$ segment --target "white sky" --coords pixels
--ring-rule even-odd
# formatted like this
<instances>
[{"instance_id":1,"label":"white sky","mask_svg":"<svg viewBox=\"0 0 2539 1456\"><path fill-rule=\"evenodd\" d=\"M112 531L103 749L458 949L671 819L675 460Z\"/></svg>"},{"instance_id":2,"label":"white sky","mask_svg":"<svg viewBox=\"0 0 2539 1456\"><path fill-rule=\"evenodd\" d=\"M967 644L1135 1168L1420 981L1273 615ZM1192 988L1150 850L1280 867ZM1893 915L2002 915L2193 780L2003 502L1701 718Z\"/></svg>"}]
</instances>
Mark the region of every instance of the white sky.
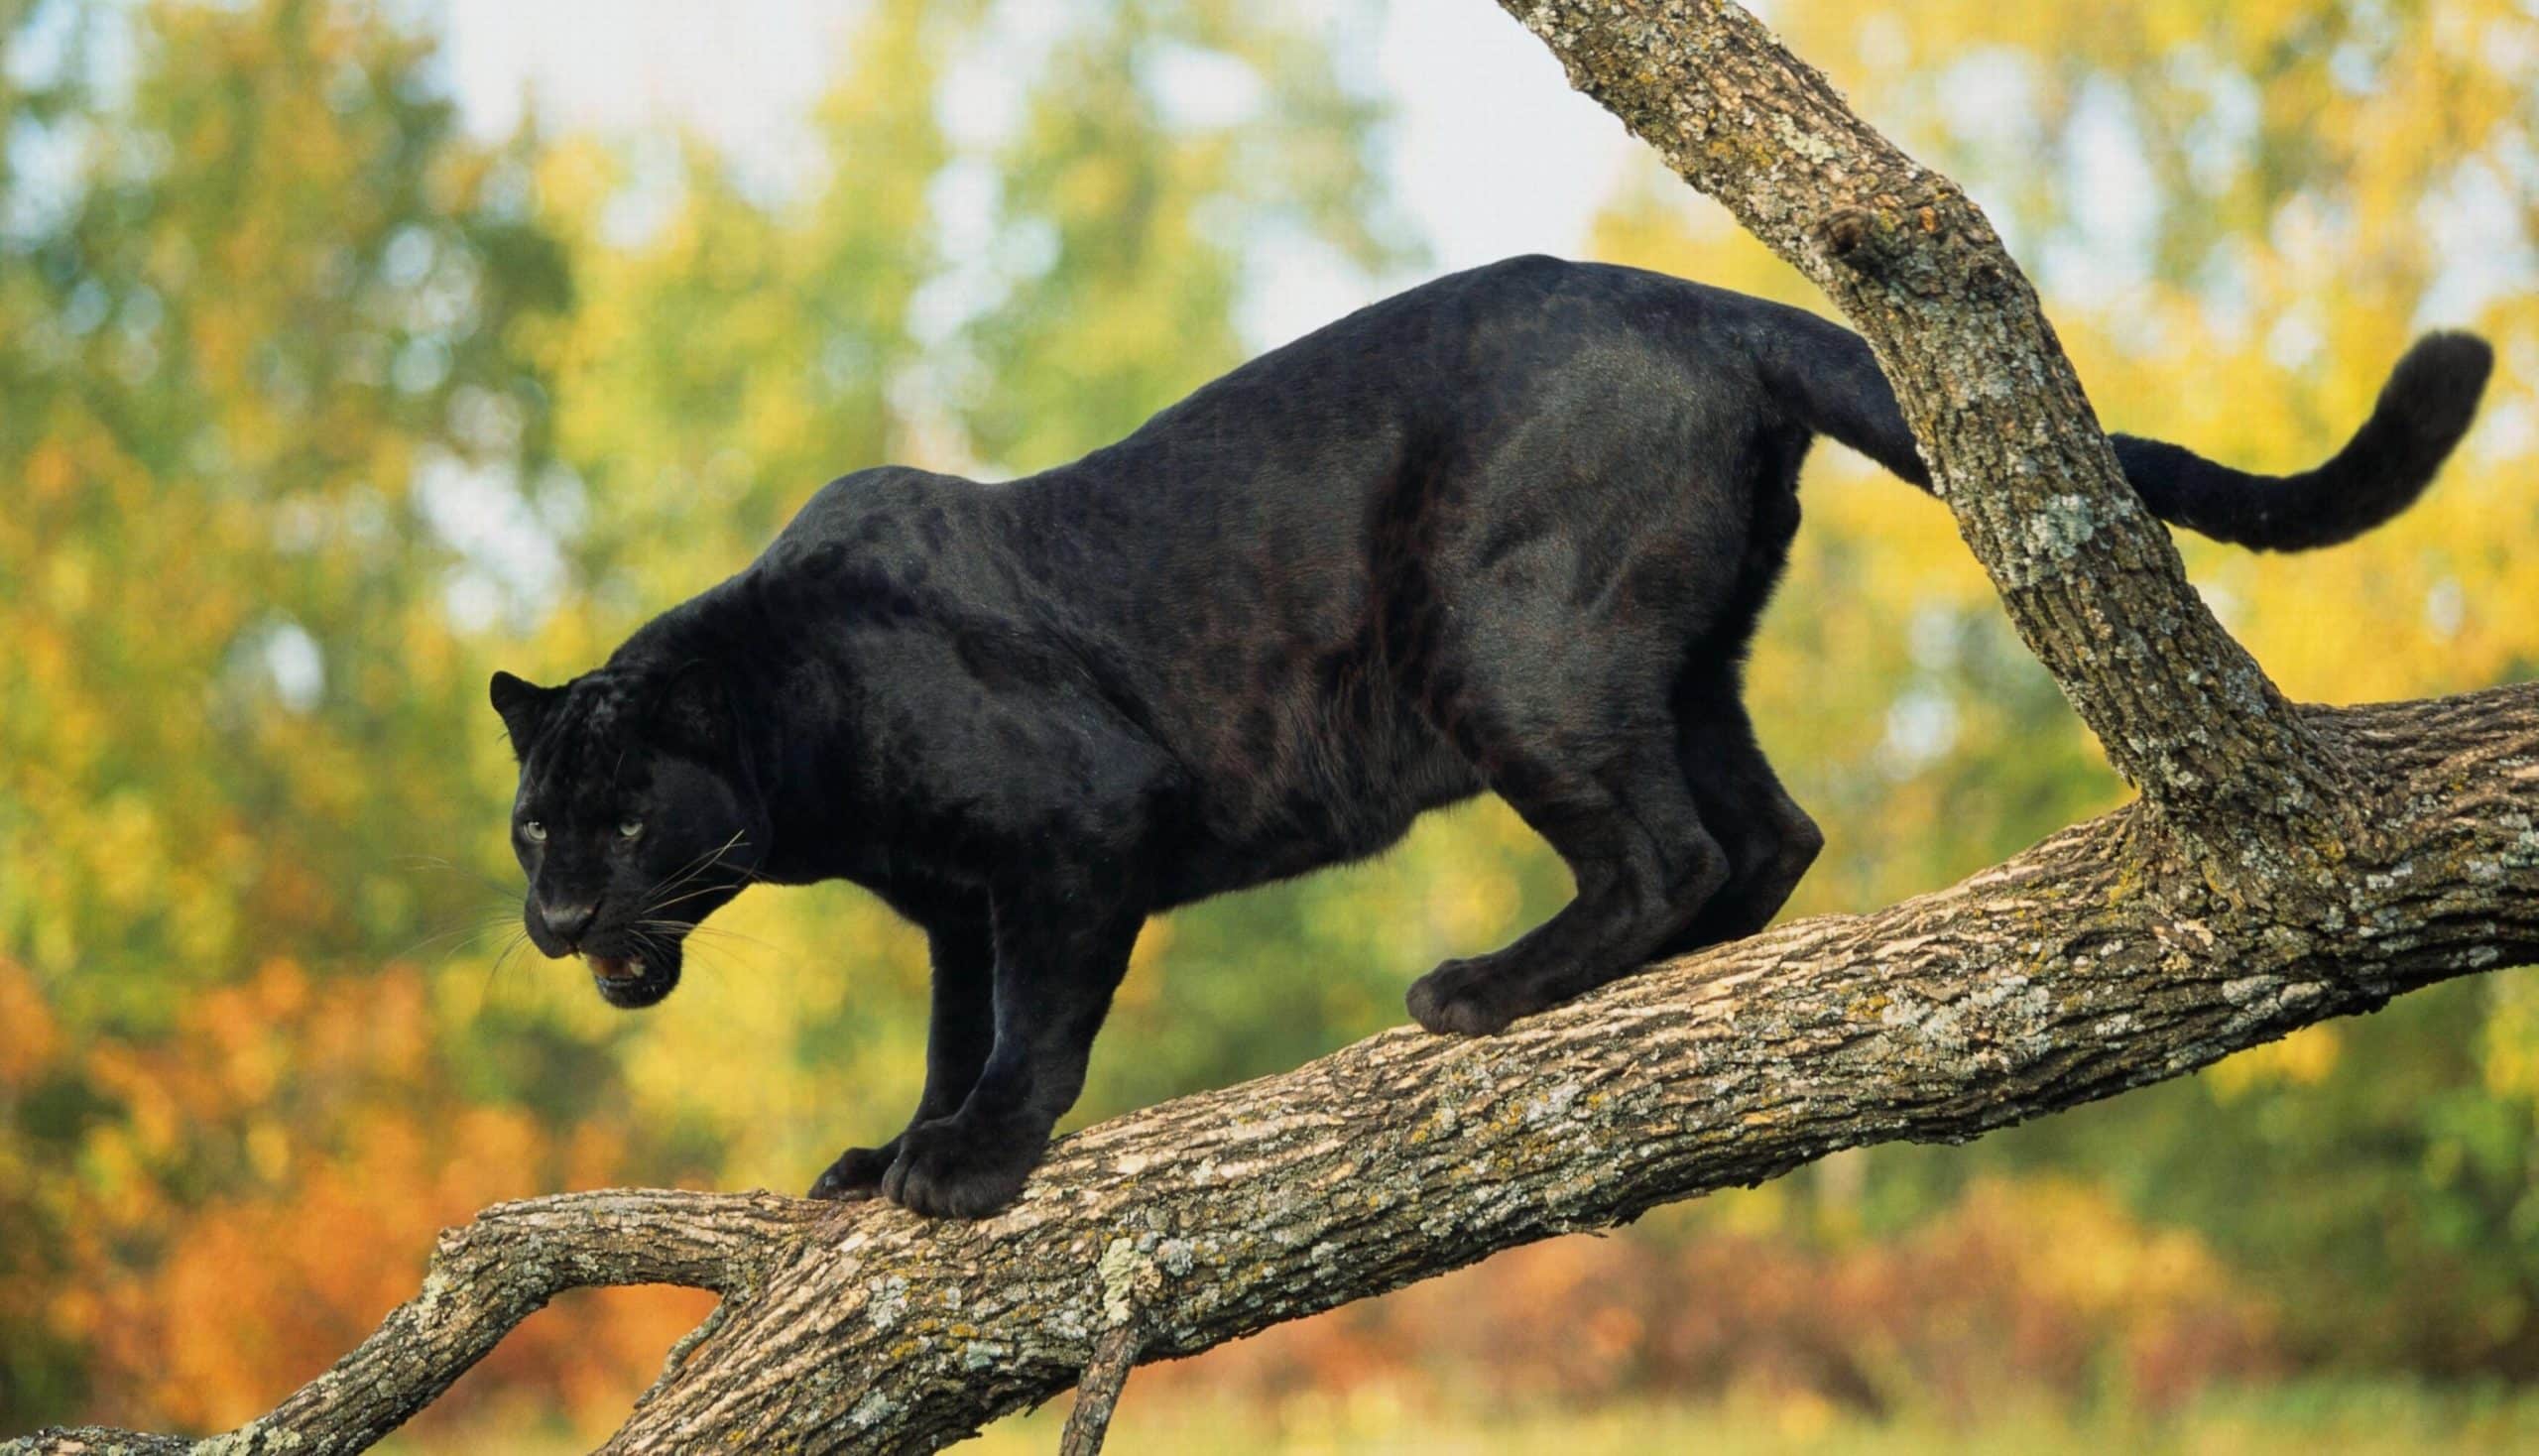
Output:
<instances>
[{"instance_id":1,"label":"white sky","mask_svg":"<svg viewBox=\"0 0 2539 1456\"><path fill-rule=\"evenodd\" d=\"M841 68L859 0L413 0L443 11L451 79L470 123L491 135L510 129L530 89L550 119L567 127L627 132L681 125L712 139L747 172L779 182L817 161L800 119ZM1393 201L1430 246L1430 272L1447 272L1529 251L1579 256L1593 212L1612 195L1642 149L1601 108L1572 91L1548 51L1490 0L1390 0L1373 40L1373 74L1394 111L1381 159ZM2059 303L2121 315L2125 299L2144 284L2159 201L2128 116L2086 103L2065 161L2087 175L2095 210L2089 236L2035 247L2010 239ZM2421 302L2421 322L2461 322L2490 299L2526 286L2533 264L2508 186L2429 205L2428 224L2458 242L2456 263ZM1413 280L1365 280L1312 254L1259 239L1259 283L1242 318L1255 346L1277 344ZM2036 101L2018 67L1976 54L1951 65L1944 88L1961 133L2014 148L2032 122ZM1011 113L999 84L1012 65L992 52L953 69L951 116L974 119ZM1044 29L1072 0L999 0L1004 45ZM1373 9L1373 0L1253 0L1349 16ZM2288 336L2280 360L2295 368L2306 358L2301 338Z\"/></svg>"},{"instance_id":2,"label":"white sky","mask_svg":"<svg viewBox=\"0 0 2539 1456\"><path fill-rule=\"evenodd\" d=\"M626 131L680 124L710 138L743 165L780 180L807 156L800 118L837 73L858 7L847 0L722 0L711 6L661 0L443 0L451 80L471 125L492 135L510 129L531 89L543 114L563 127ZM1578 254L1594 209L1612 193L1635 145L1611 116L1573 91L1544 47L1489 0L1393 0L1377 46L1376 73L1396 110L1386 164L1394 199L1429 243L1434 271L1459 269L1526 251ZM1271 257L1269 282L1247 313L1247 329L1260 344L1280 341L1328 320L1401 281L1372 284Z\"/></svg>"}]
</instances>

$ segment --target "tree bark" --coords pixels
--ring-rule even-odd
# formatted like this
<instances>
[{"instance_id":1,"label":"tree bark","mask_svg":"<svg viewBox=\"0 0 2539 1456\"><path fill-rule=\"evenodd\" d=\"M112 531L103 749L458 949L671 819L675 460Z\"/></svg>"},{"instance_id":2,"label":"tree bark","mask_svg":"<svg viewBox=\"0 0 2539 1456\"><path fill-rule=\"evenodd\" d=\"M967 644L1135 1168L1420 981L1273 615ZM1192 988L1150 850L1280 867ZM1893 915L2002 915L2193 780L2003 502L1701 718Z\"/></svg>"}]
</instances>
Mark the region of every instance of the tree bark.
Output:
<instances>
[{"instance_id":1,"label":"tree bark","mask_svg":"<svg viewBox=\"0 0 2539 1456\"><path fill-rule=\"evenodd\" d=\"M1950 181L1916 163L1853 114L1833 87L1740 7L1712 0L1500 0L1560 58L1573 84L1615 113L1691 184L1723 202L1745 226L1823 289L1875 350L1945 499L2020 633L2181 850L2238 860L2254 848L2331 863L2366 837L2373 817L2354 797L2344 765L2213 617L2186 579L2170 538L2129 489L2031 288L1979 208Z\"/></svg>"},{"instance_id":2,"label":"tree bark","mask_svg":"<svg viewBox=\"0 0 2539 1456\"><path fill-rule=\"evenodd\" d=\"M2143 797L1945 891L1867 915L1813 918L1657 968L1481 1040L1390 1031L1289 1073L1124 1116L1062 1141L1015 1207L977 1224L926 1222L885 1205L817 1205L763 1194L597 1193L503 1204L443 1238L421 1291L360 1348L264 1418L195 1450L356 1451L426 1403L525 1315L566 1286L663 1280L717 1288L725 1301L607 1445L607 1450L924 1451L1100 1374L1106 1400L1125 1362L1179 1357L1554 1234L1621 1223L1656 1204L1770 1178L1839 1149L1898 1139L1948 1142L2186 1072L2314 1021L2375 1009L2396 993L2539 955L2539 685L2349 710L2291 706L2200 604L2165 534L2130 495L2031 291L1971 201L1855 119L1829 86L1733 5L1506 2L1590 92L1826 290L1876 346L1945 496L2023 635ZM172 1439L83 1431L40 1433L12 1449L65 1451L180 1449Z\"/></svg>"}]
</instances>

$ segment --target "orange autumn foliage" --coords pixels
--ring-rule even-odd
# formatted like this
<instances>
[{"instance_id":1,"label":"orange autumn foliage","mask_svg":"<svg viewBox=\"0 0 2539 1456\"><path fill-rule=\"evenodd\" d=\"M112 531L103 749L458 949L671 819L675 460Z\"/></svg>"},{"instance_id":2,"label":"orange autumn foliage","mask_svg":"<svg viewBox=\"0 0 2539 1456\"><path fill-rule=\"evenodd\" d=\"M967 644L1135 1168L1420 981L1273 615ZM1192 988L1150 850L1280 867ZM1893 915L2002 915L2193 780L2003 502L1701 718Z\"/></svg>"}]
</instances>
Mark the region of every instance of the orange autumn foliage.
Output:
<instances>
[{"instance_id":1,"label":"orange autumn foliage","mask_svg":"<svg viewBox=\"0 0 2539 1456\"><path fill-rule=\"evenodd\" d=\"M59 1235L58 1266L30 1287L0 1286L0 1296L87 1346L98 1419L198 1430L222 1429L258 1413L364 1338L390 1308L413 1295L436 1232L501 1199L625 1181L630 1127L606 1116L557 1132L524 1108L467 1103L434 1056L423 979L412 966L391 966L370 979L321 981L278 957L245 982L190 999L168 1037L149 1046L103 1041L75 1051L50 1033L24 967L0 960L0 1010L26 1031L0 1058L0 1090L21 1095L54 1078L77 1075L119 1104L91 1127L80 1149L80 1176L42 1184L43 1214ZM515 1382L549 1393L564 1411L605 1419L657 1372L664 1349L710 1308L711 1295L662 1288L570 1302L533 1320L488 1359L474 1390Z\"/></svg>"},{"instance_id":2,"label":"orange autumn foliage","mask_svg":"<svg viewBox=\"0 0 2539 1456\"><path fill-rule=\"evenodd\" d=\"M2214 1385L2272 1374L2282 1366L2269 1311L2193 1235L2142 1225L2102 1194L2073 1183L1985 1181L1949 1213L1893 1241L1819 1249L1802 1240L1714 1231L1682 1244L1631 1238L1558 1240L1506 1254L1477 1268L1140 1375L1140 1398L1200 1391L1273 1405L1297 1393L1383 1385L1414 1400L1508 1407L1758 1395L1808 1396L1877 1413L1908 1410L1962 1420L2008 1399L2071 1402L2116 1395L2146 1409L2175 1409Z\"/></svg>"}]
</instances>

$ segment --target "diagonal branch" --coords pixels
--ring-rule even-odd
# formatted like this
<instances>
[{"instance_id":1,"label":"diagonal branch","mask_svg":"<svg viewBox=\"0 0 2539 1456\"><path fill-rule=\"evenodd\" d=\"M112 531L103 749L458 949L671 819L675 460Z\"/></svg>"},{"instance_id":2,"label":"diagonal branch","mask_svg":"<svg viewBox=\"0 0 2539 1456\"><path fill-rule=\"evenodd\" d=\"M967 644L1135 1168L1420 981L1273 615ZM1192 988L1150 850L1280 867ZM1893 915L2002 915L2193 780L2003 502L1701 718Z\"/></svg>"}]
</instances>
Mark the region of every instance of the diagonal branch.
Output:
<instances>
[{"instance_id":1,"label":"diagonal branch","mask_svg":"<svg viewBox=\"0 0 2539 1456\"><path fill-rule=\"evenodd\" d=\"M373 1335L266 1416L202 1446L227 1456L264 1452L322 1453L364 1450L430 1403L523 1320L567 1288L662 1282L717 1290L730 1304L755 1288L766 1262L792 1232L815 1222L820 1206L765 1194L727 1195L665 1190L614 1190L525 1200L488 1207L468 1225L441 1233L418 1295L389 1314ZM193 1444L173 1438L92 1429L43 1433L0 1450L56 1453L183 1451Z\"/></svg>"},{"instance_id":2,"label":"diagonal branch","mask_svg":"<svg viewBox=\"0 0 2539 1456\"><path fill-rule=\"evenodd\" d=\"M2132 499L2030 292L1971 202L1858 122L1824 83L1733 5L1645 0L1509 2L1588 89L1830 292L1878 349L1938 480L2019 628L2146 801L2066 831L1956 887L1868 915L1811 919L1649 971L1482 1040L1390 1031L1288 1073L1122 1117L1064 1141L1014 1207L978 1224L928 1223L888 1207L664 1192L583 1194L501 1206L445 1238L423 1289L360 1348L266 1417L202 1449L358 1451L432 1398L526 1314L565 1286L663 1280L721 1289L727 1299L607 1445L617 1451L928 1451L1086 1380L1085 1441L1096 1439L1125 1361L1178 1357L1562 1232L1625 1222L1655 1204L1766 1179L1839 1149L1898 1139L1950 1142L2198 1068L2231 1052L2445 978L2539 957L2539 684L2354 710L2291 707L2194 598L2165 536ZM9 1451L169 1450L182 1441L92 1431L39 1433Z\"/></svg>"},{"instance_id":3,"label":"diagonal branch","mask_svg":"<svg viewBox=\"0 0 2539 1456\"><path fill-rule=\"evenodd\" d=\"M1064 1140L1015 1207L982 1223L925 1222L889 1206L812 1204L761 1194L584 1193L499 1206L445 1239L423 1291L335 1369L212 1450L358 1451L430 1398L540 1302L573 1285L667 1280L746 1294L633 1413L607 1450L927 1451L1109 1369L1132 1336L1141 1360L1179 1357L1558 1233L1622 1223L1656 1204L1764 1180L1842 1148L1898 1140L1951 1142L2191 1070L2314 1021L2371 1010L2403 991L2539 954L2539 684L2432 701L2304 713L2313 731L2344 744L2391 814L2388 858L2349 865L2333 912L2302 923L2143 868L2134 807L2071 829L1958 886L1869 915L1814 918L1655 969L1485 1039L1388 1031L1289 1073L1133 1113ZM12 1451L103 1450L102 1432L44 1434Z\"/></svg>"},{"instance_id":4,"label":"diagonal branch","mask_svg":"<svg viewBox=\"0 0 2539 1456\"><path fill-rule=\"evenodd\" d=\"M2194 593L2166 532L2136 500L2029 285L1979 208L1949 180L1921 166L1853 114L1836 89L1742 8L1718 0L1500 0L1561 60L1573 84L1615 113L1692 185L1724 203L1746 227L1818 285L1873 345L1967 542L1992 577L2017 630L2159 819L2237 865L2250 844L2329 862L2367 837L2368 813L2332 745L2313 732Z\"/></svg>"},{"instance_id":5,"label":"diagonal branch","mask_svg":"<svg viewBox=\"0 0 2539 1456\"><path fill-rule=\"evenodd\" d=\"M1898 1139L1950 1142L2190 1070L2318 1019L2374 1009L2403 990L2539 954L2539 685L2312 717L2313 727L2350 743L2397 811L2387 829L2402 856L2355 866L2335 914L2297 925L2186 882L2157 885L2142 870L2133 808L2073 829L1953 889L1866 916L1814 918L1633 978L1489 1038L1467 1041L1390 1031L1289 1073L1124 1117L1067 1140L1016 1209L977 1225L928 1224L880 1209L804 1252L610 1444L614 1452L669 1452L782 1431L818 1450L926 1450L1073 1384L1133 1299L1147 1324L1142 1359L1181 1356L1550 1235L1626 1221L1654 1204L1770 1178L1838 1149Z\"/></svg>"}]
</instances>

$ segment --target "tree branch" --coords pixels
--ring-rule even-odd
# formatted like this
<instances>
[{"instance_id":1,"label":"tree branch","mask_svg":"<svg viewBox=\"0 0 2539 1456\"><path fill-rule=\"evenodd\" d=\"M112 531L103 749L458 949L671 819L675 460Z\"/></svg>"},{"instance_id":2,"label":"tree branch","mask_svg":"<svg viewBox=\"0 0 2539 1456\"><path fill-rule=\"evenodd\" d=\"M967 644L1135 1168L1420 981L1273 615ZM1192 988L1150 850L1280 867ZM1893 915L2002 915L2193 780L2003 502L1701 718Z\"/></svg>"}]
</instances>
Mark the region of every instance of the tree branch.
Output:
<instances>
[{"instance_id":1,"label":"tree branch","mask_svg":"<svg viewBox=\"0 0 2539 1456\"><path fill-rule=\"evenodd\" d=\"M1087 1368L1079 1384L1077 1400L1062 1433L1058 1456L1095 1456L1102 1448L1119 1397L1141 1351L1135 1325L1124 1323L1105 1334L1096 1346L1094 1361Z\"/></svg>"},{"instance_id":2,"label":"tree branch","mask_svg":"<svg viewBox=\"0 0 2539 1456\"><path fill-rule=\"evenodd\" d=\"M1692 185L1722 201L1746 227L1818 285L1873 345L1967 542L1989 573L2020 635L2162 823L2231 874L2256 845L2330 863L2367 838L2371 814L2332 746L2315 734L2189 586L2171 540L2129 489L2033 291L1979 208L1949 180L1919 165L1852 113L1835 88L1741 8L1714 0L1500 0L1561 60L1573 84L1615 113Z\"/></svg>"},{"instance_id":3,"label":"tree branch","mask_svg":"<svg viewBox=\"0 0 2539 1456\"><path fill-rule=\"evenodd\" d=\"M1951 1142L2187 1071L2309 1023L2376 1008L2396 993L2539 954L2539 686L2521 685L2427 702L2305 712L2311 730L2342 745L2391 811L2389 857L2349 863L2334 913L2294 924L2187 878L2163 882L2144 868L2135 806L2066 831L1959 886L1868 915L1813 918L1658 968L1480 1040L1390 1031L1291 1072L1124 1116L1062 1141L1014 1208L981 1223L925 1222L887 1205L817 1205L763 1194L584 1193L499 1206L445 1240L423 1291L347 1360L213 1450L357 1451L436 1395L521 1317L565 1286L664 1280L747 1293L616 1434L607 1450L926 1451L1073 1386L1126 1318L1142 1322L1141 1360L1179 1357L1558 1233L1621 1223L1659 1203L1765 1180L1838 1149L1895 1140ZM92 1433L37 1436L18 1451L102 1450Z\"/></svg>"},{"instance_id":4,"label":"tree branch","mask_svg":"<svg viewBox=\"0 0 2539 1456\"><path fill-rule=\"evenodd\" d=\"M1653 1205L1769 1178L1839 1149L1899 1139L1950 1142L2200 1067L2232 1052L2449 977L2539 956L2539 685L2358 709L2292 708L2194 597L2165 535L2131 497L2028 288L1971 202L1854 119L1828 86L1732 5L1507 0L1590 91L1830 293L1874 343L1963 530L2027 639L2146 801L2064 832L1958 886L1869 915L1814 918L1664 966L1478 1040L1390 1031L1289 1073L1141 1111L1063 1140L1015 1207L980 1223L923 1222L888 1205L816 1205L763 1195L600 1192L502 1205L444 1238L421 1292L357 1350L266 1417L199 1450L354 1452L430 1400L526 1314L566 1286L663 1280L718 1288L727 1298L606 1447L617 1450L927 1451L1085 1380L1083 1439L1095 1439L1128 1361L1182 1356L1548 1236L1627 1221ZM172 1438L44 1432L11 1451L177 1450Z\"/></svg>"},{"instance_id":5,"label":"tree branch","mask_svg":"<svg viewBox=\"0 0 2539 1456\"><path fill-rule=\"evenodd\" d=\"M612 1190L533 1199L491 1206L468 1225L441 1233L417 1297L391 1312L374 1335L264 1417L201 1447L223 1453L357 1451L373 1444L436 1398L519 1323L567 1288L658 1282L714 1289L729 1303L754 1289L764 1266L791 1234L816 1222L820 1206L767 1194L725 1195L664 1190ZM46 1433L0 1449L64 1453L184 1449L191 1444L166 1437L88 1429Z\"/></svg>"}]
</instances>

